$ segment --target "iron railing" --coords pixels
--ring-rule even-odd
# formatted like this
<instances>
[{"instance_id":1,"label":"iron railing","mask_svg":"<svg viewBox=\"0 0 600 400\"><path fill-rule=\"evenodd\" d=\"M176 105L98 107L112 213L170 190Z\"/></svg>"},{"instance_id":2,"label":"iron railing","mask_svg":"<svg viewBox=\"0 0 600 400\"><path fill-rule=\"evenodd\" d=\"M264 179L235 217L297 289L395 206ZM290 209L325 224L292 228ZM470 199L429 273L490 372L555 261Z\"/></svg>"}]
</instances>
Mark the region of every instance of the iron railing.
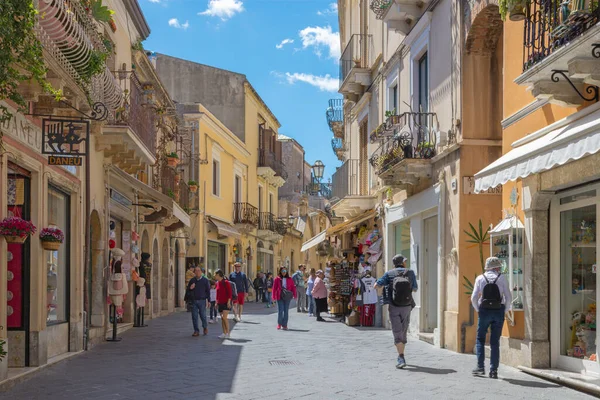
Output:
<instances>
[{"instance_id":1,"label":"iron railing","mask_svg":"<svg viewBox=\"0 0 600 400\"><path fill-rule=\"evenodd\" d=\"M176 170L163 164L160 173L160 188L162 193L173 199L175 201L188 213L190 209L190 201L191 193L188 185L183 180Z\"/></svg>"},{"instance_id":2,"label":"iron railing","mask_svg":"<svg viewBox=\"0 0 600 400\"><path fill-rule=\"evenodd\" d=\"M573 0L562 1L552 0L530 0L527 14L524 25L524 54L523 71L526 71L543 60L555 51L581 35L600 21L600 7L598 1Z\"/></svg>"},{"instance_id":3,"label":"iron railing","mask_svg":"<svg viewBox=\"0 0 600 400\"><path fill-rule=\"evenodd\" d=\"M290 227L289 223L287 219L288 218L278 218L274 220L274 226L275 230L274 231L280 235L285 235Z\"/></svg>"},{"instance_id":4,"label":"iron railing","mask_svg":"<svg viewBox=\"0 0 600 400\"><path fill-rule=\"evenodd\" d=\"M377 19L382 20L385 15L387 11L394 1L395 0L371 0L370 4L370 8L375 14Z\"/></svg>"},{"instance_id":5,"label":"iron railing","mask_svg":"<svg viewBox=\"0 0 600 400\"><path fill-rule=\"evenodd\" d=\"M382 144L372 155L369 160L374 169L376 174L380 174L386 171L403 160L408 159L430 159L436 155L437 127L437 119L435 113L419 113L407 112L393 118L391 136L381 139Z\"/></svg>"},{"instance_id":6,"label":"iron railing","mask_svg":"<svg viewBox=\"0 0 600 400\"><path fill-rule=\"evenodd\" d=\"M117 110L109 115L108 121L108 125L125 126L129 126L152 154L156 153L156 142L157 138L156 125L156 121L157 113L153 103L153 96L154 88L150 85L142 85L135 74L131 72L120 71L116 73L119 83L125 94L122 104Z\"/></svg>"},{"instance_id":7,"label":"iron railing","mask_svg":"<svg viewBox=\"0 0 600 400\"><path fill-rule=\"evenodd\" d=\"M335 137L340 137L340 135L343 135L343 123L344 119L343 108L343 99L329 99L329 106L326 112L326 116L328 125L330 129L334 134Z\"/></svg>"},{"instance_id":8,"label":"iron railing","mask_svg":"<svg viewBox=\"0 0 600 400\"><path fill-rule=\"evenodd\" d=\"M331 141L332 150L338 157L345 152L346 148L345 143L343 139L333 137Z\"/></svg>"},{"instance_id":9,"label":"iron railing","mask_svg":"<svg viewBox=\"0 0 600 400\"><path fill-rule=\"evenodd\" d=\"M332 175L332 198L337 198L341 199L347 196L360 195L359 179L360 171L360 164L358 159L349 159L343 163L341 167L337 168L336 172Z\"/></svg>"},{"instance_id":10,"label":"iron railing","mask_svg":"<svg viewBox=\"0 0 600 400\"><path fill-rule=\"evenodd\" d=\"M233 204L233 217L234 223L239 224L248 224L252 225L257 226L259 222L259 214L257 208L248 203L243 202L239 202Z\"/></svg>"},{"instance_id":11,"label":"iron railing","mask_svg":"<svg viewBox=\"0 0 600 400\"><path fill-rule=\"evenodd\" d=\"M288 176L285 166L281 160L277 157L276 153L269 151L265 149L259 149L259 167L268 167L275 171L276 175L281 177L285 180L287 180Z\"/></svg>"},{"instance_id":12,"label":"iron railing","mask_svg":"<svg viewBox=\"0 0 600 400\"><path fill-rule=\"evenodd\" d=\"M332 197L332 183L327 183L313 182L306 186L305 192L313 196L317 196L319 195L328 199Z\"/></svg>"},{"instance_id":13,"label":"iron railing","mask_svg":"<svg viewBox=\"0 0 600 400\"><path fill-rule=\"evenodd\" d=\"M371 48L371 35L363 34L355 34L352 35L341 56L340 61L340 73L339 77L341 86L348 76L353 68L369 68L369 56Z\"/></svg>"},{"instance_id":14,"label":"iron railing","mask_svg":"<svg viewBox=\"0 0 600 400\"><path fill-rule=\"evenodd\" d=\"M266 230L274 232L276 231L275 222L275 217L272 213L268 212L260 212L259 215L259 229L262 230Z\"/></svg>"}]
</instances>

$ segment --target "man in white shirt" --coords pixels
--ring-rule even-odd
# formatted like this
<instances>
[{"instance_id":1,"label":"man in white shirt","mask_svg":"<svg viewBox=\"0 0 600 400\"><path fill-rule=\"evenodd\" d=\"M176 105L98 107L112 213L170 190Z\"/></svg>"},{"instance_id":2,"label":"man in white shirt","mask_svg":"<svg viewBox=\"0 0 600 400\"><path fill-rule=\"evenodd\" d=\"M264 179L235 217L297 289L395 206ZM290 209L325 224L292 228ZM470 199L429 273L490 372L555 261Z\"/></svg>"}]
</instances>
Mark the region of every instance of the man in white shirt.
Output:
<instances>
[{"instance_id":1,"label":"man in white shirt","mask_svg":"<svg viewBox=\"0 0 600 400\"><path fill-rule=\"evenodd\" d=\"M484 361L485 359L485 345L488 328L491 330L490 337L491 356L490 359L490 378L497 379L497 371L499 364L499 341L502 331L504 323L505 313L511 310L512 302L512 297L507 279L501 272L502 264L498 258L494 257L489 257L486 261L485 270L484 274L478 276L475 282L471 300L473 307L479 314L477 332L477 368L473 370L473 375L478 376L485 375Z\"/></svg>"}]
</instances>

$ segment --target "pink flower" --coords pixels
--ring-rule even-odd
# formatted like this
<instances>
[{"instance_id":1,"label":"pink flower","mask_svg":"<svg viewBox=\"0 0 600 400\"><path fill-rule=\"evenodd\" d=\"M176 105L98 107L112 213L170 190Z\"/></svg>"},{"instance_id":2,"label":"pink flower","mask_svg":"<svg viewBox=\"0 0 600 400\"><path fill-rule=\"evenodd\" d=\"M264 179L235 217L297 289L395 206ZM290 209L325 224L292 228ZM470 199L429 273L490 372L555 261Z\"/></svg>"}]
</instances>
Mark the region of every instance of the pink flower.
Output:
<instances>
[{"instance_id":1,"label":"pink flower","mask_svg":"<svg viewBox=\"0 0 600 400\"><path fill-rule=\"evenodd\" d=\"M31 221L27 221L21 218L17 217L8 217L0 221L0 236L14 236L25 237L33 234L36 232L36 228Z\"/></svg>"},{"instance_id":2,"label":"pink flower","mask_svg":"<svg viewBox=\"0 0 600 400\"><path fill-rule=\"evenodd\" d=\"M62 243L64 240L64 235L63 231L57 228L43 228L40 233L39 236L42 241L57 242Z\"/></svg>"}]
</instances>

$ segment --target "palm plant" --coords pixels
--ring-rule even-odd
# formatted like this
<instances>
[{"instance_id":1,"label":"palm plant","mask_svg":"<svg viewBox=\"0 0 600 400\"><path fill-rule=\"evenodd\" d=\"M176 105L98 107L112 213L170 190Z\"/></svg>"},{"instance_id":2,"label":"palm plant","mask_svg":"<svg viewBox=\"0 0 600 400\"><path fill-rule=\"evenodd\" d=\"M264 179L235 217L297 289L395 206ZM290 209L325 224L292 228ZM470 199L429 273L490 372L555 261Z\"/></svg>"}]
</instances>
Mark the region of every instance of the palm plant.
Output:
<instances>
[{"instance_id":1,"label":"palm plant","mask_svg":"<svg viewBox=\"0 0 600 400\"><path fill-rule=\"evenodd\" d=\"M483 246L488 243L489 237L489 226L484 233L483 226L482 222L480 218L478 225L478 230L472 225L474 224L469 223L470 230L464 230L464 232L470 239L466 242L473 244L467 248L471 248L477 246L479 250L480 259L481 267L481 271L484 272L485 270L485 265L483 253ZM472 294L476 275L472 282L465 276L463 276L464 281L462 286L467 290L464 294L470 295Z\"/></svg>"}]
</instances>

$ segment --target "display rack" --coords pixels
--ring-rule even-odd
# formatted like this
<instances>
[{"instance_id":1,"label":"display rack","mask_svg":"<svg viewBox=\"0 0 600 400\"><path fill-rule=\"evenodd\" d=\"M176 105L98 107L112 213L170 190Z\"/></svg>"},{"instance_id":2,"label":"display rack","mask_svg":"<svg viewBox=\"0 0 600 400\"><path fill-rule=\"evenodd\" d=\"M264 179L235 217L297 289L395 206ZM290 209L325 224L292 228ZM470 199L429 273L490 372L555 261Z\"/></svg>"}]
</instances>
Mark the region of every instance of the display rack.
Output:
<instances>
[{"instance_id":1,"label":"display rack","mask_svg":"<svg viewBox=\"0 0 600 400\"><path fill-rule=\"evenodd\" d=\"M516 216L508 216L497 225L490 230L490 254L500 259L502 263L502 273L507 279L513 297L512 306L513 310L523 310L524 262L524 246L523 242L524 234L524 226Z\"/></svg>"}]
</instances>

